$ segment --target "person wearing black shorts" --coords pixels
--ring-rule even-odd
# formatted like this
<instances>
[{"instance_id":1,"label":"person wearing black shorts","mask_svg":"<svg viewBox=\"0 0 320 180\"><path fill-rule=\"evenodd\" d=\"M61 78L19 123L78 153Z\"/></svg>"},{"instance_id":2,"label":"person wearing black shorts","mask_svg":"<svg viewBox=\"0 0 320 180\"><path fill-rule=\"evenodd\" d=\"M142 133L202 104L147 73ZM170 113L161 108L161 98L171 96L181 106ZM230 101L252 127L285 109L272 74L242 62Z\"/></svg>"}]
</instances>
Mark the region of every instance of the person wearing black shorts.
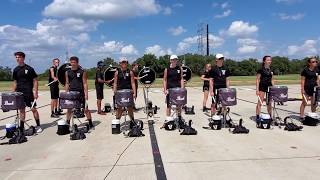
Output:
<instances>
[{"instance_id":1,"label":"person wearing black shorts","mask_svg":"<svg viewBox=\"0 0 320 180\"><path fill-rule=\"evenodd\" d=\"M264 56L261 68L257 71L256 78L256 94L258 98L258 101L256 107L256 120L260 119L259 118L259 115L261 111L261 107L263 102L264 102L264 98L268 91L268 89L269 87L274 85L273 73L271 69L271 66L272 60L271 56ZM272 110L271 101L270 103L268 98L267 101L267 110L270 115L271 118L272 116Z\"/></svg>"},{"instance_id":2,"label":"person wearing black shorts","mask_svg":"<svg viewBox=\"0 0 320 180\"><path fill-rule=\"evenodd\" d=\"M40 127L40 123L39 114L36 108L36 104L34 101L39 98L38 97L38 84L37 75L33 68L25 63L25 54L22 52L15 52L14 55L16 59L18 65L13 71L13 91L19 92L23 93L24 101L26 106L31 108L34 118L36 122L36 132L38 133L42 132L42 128ZM25 115L26 115L25 108L21 109L19 109L20 113L20 129L23 133L24 129Z\"/></svg>"},{"instance_id":3,"label":"person wearing black shorts","mask_svg":"<svg viewBox=\"0 0 320 180\"><path fill-rule=\"evenodd\" d=\"M103 92L105 80L104 82L104 76L103 71L104 63L101 61L100 60L97 64L97 66L95 78L95 85L97 101L97 113L101 115L105 115L105 114L101 109L101 103L104 98L104 94Z\"/></svg>"},{"instance_id":4,"label":"person wearing black shorts","mask_svg":"<svg viewBox=\"0 0 320 180\"><path fill-rule=\"evenodd\" d=\"M48 83L52 83L48 86L50 86L51 102L51 117L56 118L58 118L60 114L59 110L58 112L58 107L59 89L59 84L57 76L57 69L59 65L59 61L61 61L57 58L56 58L52 60L53 66L51 66L49 70L49 74Z\"/></svg>"},{"instance_id":5,"label":"person wearing black shorts","mask_svg":"<svg viewBox=\"0 0 320 180\"><path fill-rule=\"evenodd\" d=\"M67 71L66 71L65 75L66 83L65 87L65 91L76 91L80 93L80 102L87 118L87 120L89 123L89 127L92 128L94 127L92 122L91 113L86 102L87 100L88 102L88 90L87 75L86 71L82 69L79 65L79 58L75 56L71 57L70 56L70 61L71 69ZM71 115L71 111L72 110L68 109L67 114L67 122L70 123Z\"/></svg>"},{"instance_id":6,"label":"person wearing black shorts","mask_svg":"<svg viewBox=\"0 0 320 180\"><path fill-rule=\"evenodd\" d=\"M204 71L201 73L201 77L199 78L204 81L203 84L203 91L204 95L203 102L203 112L204 112L210 108L207 108L206 106L206 102L207 104L208 97L210 86L210 78L211 64L206 64L205 67Z\"/></svg>"},{"instance_id":7,"label":"person wearing black shorts","mask_svg":"<svg viewBox=\"0 0 320 180\"><path fill-rule=\"evenodd\" d=\"M230 83L229 76L230 76L230 72L227 67L224 66L224 58L223 54L218 54L220 53L216 54L216 65L212 68L210 78L210 95L213 96L213 100L211 108L211 113L214 114L216 113L216 106L219 101L218 98L218 89L223 88L228 88Z\"/></svg>"},{"instance_id":8,"label":"person wearing black shorts","mask_svg":"<svg viewBox=\"0 0 320 180\"><path fill-rule=\"evenodd\" d=\"M319 72L317 66L317 62L316 58L309 58L307 61L307 67L305 67L301 73L301 86L302 102L300 108L300 119L303 120L304 118L304 114L305 106L307 105L307 101L311 100L311 111L314 112L316 111L316 107L314 101L315 101L315 97L313 97L314 93L314 88L320 84L319 81Z\"/></svg>"},{"instance_id":9,"label":"person wearing black shorts","mask_svg":"<svg viewBox=\"0 0 320 180\"><path fill-rule=\"evenodd\" d=\"M184 84L183 73L182 67L177 65L178 59L179 58L175 55L171 55L170 58L170 65L164 70L163 83L163 89L164 93L166 96L166 105L167 103L166 116L165 124L166 122L171 120L171 107L169 97L169 92L168 90L172 88L178 88L176 87L183 88L184 88ZM179 122L183 121L182 120L181 115L181 107L179 107L178 110L178 114Z\"/></svg>"}]
</instances>

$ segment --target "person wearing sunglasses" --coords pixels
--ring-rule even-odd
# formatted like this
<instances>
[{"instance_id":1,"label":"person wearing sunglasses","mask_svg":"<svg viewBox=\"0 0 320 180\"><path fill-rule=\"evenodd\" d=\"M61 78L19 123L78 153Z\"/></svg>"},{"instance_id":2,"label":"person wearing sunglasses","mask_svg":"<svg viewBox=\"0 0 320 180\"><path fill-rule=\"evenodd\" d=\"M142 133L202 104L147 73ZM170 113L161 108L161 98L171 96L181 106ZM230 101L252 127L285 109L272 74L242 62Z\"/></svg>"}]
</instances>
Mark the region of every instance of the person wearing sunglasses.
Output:
<instances>
[{"instance_id":1,"label":"person wearing sunglasses","mask_svg":"<svg viewBox=\"0 0 320 180\"><path fill-rule=\"evenodd\" d=\"M316 58L312 57L307 60L307 65L303 70L301 73L301 86L302 102L300 108L300 120L303 120L304 118L304 111L308 101L311 100L311 111L314 112L315 112L316 108L315 103L314 104L315 99L313 96L314 92L314 88L317 86L319 86L319 80L318 67L317 69L318 64Z\"/></svg>"}]
</instances>

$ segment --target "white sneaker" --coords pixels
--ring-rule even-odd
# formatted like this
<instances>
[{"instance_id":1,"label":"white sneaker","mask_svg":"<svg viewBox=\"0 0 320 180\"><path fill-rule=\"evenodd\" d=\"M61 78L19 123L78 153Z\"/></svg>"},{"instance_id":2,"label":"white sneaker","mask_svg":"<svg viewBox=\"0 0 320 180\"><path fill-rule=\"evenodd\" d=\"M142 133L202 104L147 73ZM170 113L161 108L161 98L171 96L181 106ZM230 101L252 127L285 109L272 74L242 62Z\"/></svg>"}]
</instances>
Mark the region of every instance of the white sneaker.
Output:
<instances>
[{"instance_id":1,"label":"white sneaker","mask_svg":"<svg viewBox=\"0 0 320 180\"><path fill-rule=\"evenodd\" d=\"M39 133L41 133L43 131L41 127L39 126L36 127L36 132Z\"/></svg>"}]
</instances>

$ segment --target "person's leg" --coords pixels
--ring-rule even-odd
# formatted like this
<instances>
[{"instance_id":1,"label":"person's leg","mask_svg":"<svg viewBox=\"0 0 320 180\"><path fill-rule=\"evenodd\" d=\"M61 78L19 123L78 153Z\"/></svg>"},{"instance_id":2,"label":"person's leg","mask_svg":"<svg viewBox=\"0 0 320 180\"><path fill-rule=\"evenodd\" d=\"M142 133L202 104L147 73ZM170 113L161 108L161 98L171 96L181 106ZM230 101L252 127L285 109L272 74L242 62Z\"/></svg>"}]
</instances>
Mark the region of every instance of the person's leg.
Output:
<instances>
[{"instance_id":1,"label":"person's leg","mask_svg":"<svg viewBox=\"0 0 320 180\"><path fill-rule=\"evenodd\" d=\"M101 106L101 102L102 100L101 99L97 99L97 110L98 114L101 114L102 113Z\"/></svg>"},{"instance_id":2,"label":"person's leg","mask_svg":"<svg viewBox=\"0 0 320 180\"><path fill-rule=\"evenodd\" d=\"M71 117L72 111L71 113L71 109L68 109L66 115L66 119L68 124L70 124Z\"/></svg>"},{"instance_id":3,"label":"person's leg","mask_svg":"<svg viewBox=\"0 0 320 180\"><path fill-rule=\"evenodd\" d=\"M130 120L134 121L134 118L133 107L128 107L128 114L130 118Z\"/></svg>"},{"instance_id":4,"label":"person's leg","mask_svg":"<svg viewBox=\"0 0 320 180\"><path fill-rule=\"evenodd\" d=\"M120 119L122 115L123 111L123 107L118 106L117 108L116 115L116 119Z\"/></svg>"},{"instance_id":5,"label":"person's leg","mask_svg":"<svg viewBox=\"0 0 320 180\"><path fill-rule=\"evenodd\" d=\"M310 97L311 101L311 112L315 112L316 111L316 107L317 107L315 103L315 97L313 96Z\"/></svg>"},{"instance_id":6,"label":"person's leg","mask_svg":"<svg viewBox=\"0 0 320 180\"><path fill-rule=\"evenodd\" d=\"M302 99L300 107L300 119L303 119L304 117L304 113L305 107L307 104L307 102L306 99L307 101L309 97L306 95L302 95Z\"/></svg>"},{"instance_id":7,"label":"person's leg","mask_svg":"<svg viewBox=\"0 0 320 180\"><path fill-rule=\"evenodd\" d=\"M25 114L26 116L25 109L25 108L19 110L20 112L20 129L22 133L24 130Z\"/></svg>"},{"instance_id":8,"label":"person's leg","mask_svg":"<svg viewBox=\"0 0 320 180\"><path fill-rule=\"evenodd\" d=\"M88 105L84 100L84 112L90 127L90 128L94 127L92 120L91 112L90 111L88 107Z\"/></svg>"},{"instance_id":9,"label":"person's leg","mask_svg":"<svg viewBox=\"0 0 320 180\"><path fill-rule=\"evenodd\" d=\"M209 91L208 90L204 90L203 104L203 111L206 111L207 110L206 105L208 98Z\"/></svg>"},{"instance_id":10,"label":"person's leg","mask_svg":"<svg viewBox=\"0 0 320 180\"><path fill-rule=\"evenodd\" d=\"M260 118L259 117L260 111L261 113L261 108L262 104L260 103L262 102L263 103L264 102L264 98L265 92L261 91L259 91L259 95L258 96L260 99L259 98L256 106L256 119ZM261 102L259 101L261 100Z\"/></svg>"}]
</instances>

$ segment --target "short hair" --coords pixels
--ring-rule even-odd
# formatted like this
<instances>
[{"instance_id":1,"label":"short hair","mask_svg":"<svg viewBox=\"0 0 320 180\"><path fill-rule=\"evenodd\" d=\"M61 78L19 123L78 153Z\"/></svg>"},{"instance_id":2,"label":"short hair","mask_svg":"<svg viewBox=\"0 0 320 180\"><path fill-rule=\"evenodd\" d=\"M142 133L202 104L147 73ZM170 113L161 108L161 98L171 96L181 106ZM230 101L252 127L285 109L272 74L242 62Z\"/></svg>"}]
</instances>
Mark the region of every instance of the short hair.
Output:
<instances>
[{"instance_id":1,"label":"short hair","mask_svg":"<svg viewBox=\"0 0 320 180\"><path fill-rule=\"evenodd\" d=\"M61 61L57 58L54 58L52 61L59 60L57 61Z\"/></svg>"},{"instance_id":2,"label":"short hair","mask_svg":"<svg viewBox=\"0 0 320 180\"><path fill-rule=\"evenodd\" d=\"M15 51L14 56L23 56L21 57L25 58L25 53L23 52L16 52Z\"/></svg>"},{"instance_id":3,"label":"short hair","mask_svg":"<svg viewBox=\"0 0 320 180\"><path fill-rule=\"evenodd\" d=\"M70 57L70 61L74 60L75 61L78 63L79 62L79 58L75 56L71 56L73 57Z\"/></svg>"}]
</instances>

